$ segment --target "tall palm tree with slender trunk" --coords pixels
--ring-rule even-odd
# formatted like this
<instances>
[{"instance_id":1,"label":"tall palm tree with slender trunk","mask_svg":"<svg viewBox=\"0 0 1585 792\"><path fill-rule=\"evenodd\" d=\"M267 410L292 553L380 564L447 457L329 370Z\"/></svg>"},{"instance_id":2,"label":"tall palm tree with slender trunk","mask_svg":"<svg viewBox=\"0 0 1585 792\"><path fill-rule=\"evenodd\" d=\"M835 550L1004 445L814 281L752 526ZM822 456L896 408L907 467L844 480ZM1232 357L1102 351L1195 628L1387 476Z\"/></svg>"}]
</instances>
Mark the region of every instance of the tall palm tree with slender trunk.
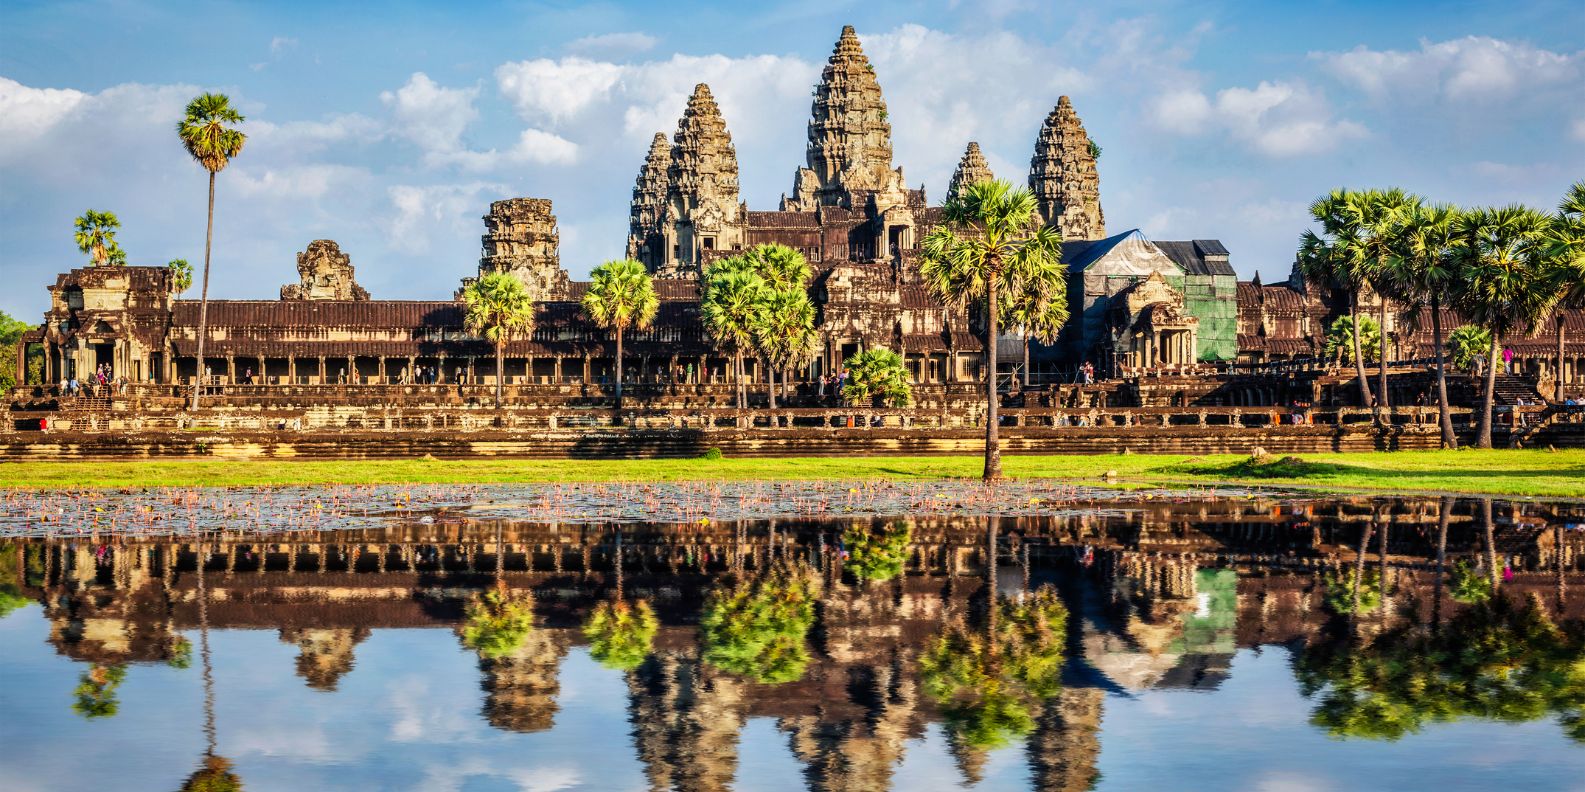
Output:
<instances>
[{"instance_id":1,"label":"tall palm tree with slender trunk","mask_svg":"<svg viewBox=\"0 0 1585 792\"><path fill-rule=\"evenodd\" d=\"M1356 194L1355 210L1365 231L1363 238L1366 276L1377 296L1379 313L1378 322L1381 329L1377 401L1381 411L1390 411L1388 384L1389 362L1387 323L1390 302L1394 289L1390 263L1394 253L1394 248L1404 224L1421 203L1421 199L1395 187L1383 190L1371 190Z\"/></svg>"},{"instance_id":2,"label":"tall palm tree with slender trunk","mask_svg":"<svg viewBox=\"0 0 1585 792\"><path fill-rule=\"evenodd\" d=\"M1565 328L1567 309L1585 309L1585 181L1573 183L1560 205L1555 225L1552 255L1553 260L1552 275L1558 291L1558 308L1555 319L1556 333L1556 354L1554 400L1561 403L1565 399L1564 382Z\"/></svg>"},{"instance_id":3,"label":"tall palm tree with slender trunk","mask_svg":"<svg viewBox=\"0 0 1585 792\"><path fill-rule=\"evenodd\" d=\"M1533 333L1549 313L1559 295L1547 272L1554 258L1548 238L1555 219L1548 215L1519 205L1502 208L1473 210L1460 214L1454 224L1459 277L1455 306L1469 321L1491 332L1491 345L1477 433L1477 447L1492 447L1492 415L1497 365L1503 337L1516 333Z\"/></svg>"},{"instance_id":4,"label":"tall palm tree with slender trunk","mask_svg":"<svg viewBox=\"0 0 1585 792\"><path fill-rule=\"evenodd\" d=\"M815 310L803 286L771 291L764 304L764 308L754 329L755 343L768 362L768 370L773 374L780 372L784 394L787 390L788 369L794 365L807 361L818 347L818 337L814 328ZM774 409L776 405L776 386L773 380L769 389L769 406Z\"/></svg>"},{"instance_id":5,"label":"tall palm tree with slender trunk","mask_svg":"<svg viewBox=\"0 0 1585 792\"><path fill-rule=\"evenodd\" d=\"M1006 292L1001 310L1010 325L1018 328L1023 338L1023 383L1025 387L1031 386L1031 342L1036 341L1048 345L1054 344L1069 317L1064 274L1060 268L1041 272L1041 277L1049 279L1050 283L1016 292Z\"/></svg>"},{"instance_id":6,"label":"tall palm tree with slender trunk","mask_svg":"<svg viewBox=\"0 0 1585 792\"><path fill-rule=\"evenodd\" d=\"M111 263L118 248L115 236L120 226L117 216L112 212L101 212L89 209L75 221L74 241L81 252L88 254L93 265L100 266Z\"/></svg>"},{"instance_id":7,"label":"tall palm tree with slender trunk","mask_svg":"<svg viewBox=\"0 0 1585 792\"><path fill-rule=\"evenodd\" d=\"M1041 226L1031 230L1037 204L1030 193L1001 180L990 180L963 187L942 209L946 222L929 231L924 240L920 274L929 291L942 302L958 307L983 300L985 316L984 369L986 396L986 438L984 480L991 483L1001 477L998 425L999 401L996 366L999 318L1005 300L1019 301L1027 292L1042 292L1049 301L1065 300L1065 289L1056 289L1056 294L1044 294L1062 280L1061 237L1055 230Z\"/></svg>"},{"instance_id":8,"label":"tall palm tree with slender trunk","mask_svg":"<svg viewBox=\"0 0 1585 792\"><path fill-rule=\"evenodd\" d=\"M770 290L763 278L751 269L739 266L719 266L706 271L702 293L700 310L707 331L717 346L732 355L737 409L746 409L747 396L745 380L744 352L753 348L756 327L760 325ZM723 264L734 259L725 259Z\"/></svg>"},{"instance_id":9,"label":"tall palm tree with slender trunk","mask_svg":"<svg viewBox=\"0 0 1585 792\"><path fill-rule=\"evenodd\" d=\"M607 262L595 268L591 273L591 282L581 301L582 310L596 325L614 332L616 344L614 367L615 405L619 411L622 406L623 389L624 335L627 329L645 330L651 326L658 311L658 301L651 276L640 262L629 259Z\"/></svg>"},{"instance_id":10,"label":"tall palm tree with slender trunk","mask_svg":"<svg viewBox=\"0 0 1585 792\"><path fill-rule=\"evenodd\" d=\"M502 407L504 376L504 358L506 344L514 338L532 335L535 321L534 304L522 282L508 273L497 272L483 276L465 288L462 295L465 311L464 323L467 330L485 339L493 345L495 356L495 407L498 411Z\"/></svg>"},{"instance_id":11,"label":"tall palm tree with slender trunk","mask_svg":"<svg viewBox=\"0 0 1585 792\"><path fill-rule=\"evenodd\" d=\"M201 285L200 308L195 376L201 380L204 369L204 355L207 331L207 300L211 262L216 175L242 152L247 136L231 126L243 122L245 118L230 105L228 97L222 94L204 93L194 99L187 105L183 119L177 123L176 130L185 149L208 173L208 202L204 266ZM191 405L193 410L198 410L201 388L194 386Z\"/></svg>"},{"instance_id":12,"label":"tall palm tree with slender trunk","mask_svg":"<svg viewBox=\"0 0 1585 792\"><path fill-rule=\"evenodd\" d=\"M1302 234L1297 259L1298 268L1309 279L1327 287L1344 291L1348 299L1350 316L1358 318L1359 312L1359 293L1369 274L1368 262L1365 251L1362 217L1357 210L1359 199L1354 192L1338 189L1312 202L1309 212L1321 229L1320 233L1308 230ZM1371 395L1365 371L1362 344L1357 333L1353 337L1353 359L1362 406L1378 408L1375 414L1378 426L1380 422L1379 408Z\"/></svg>"},{"instance_id":13,"label":"tall palm tree with slender trunk","mask_svg":"<svg viewBox=\"0 0 1585 792\"><path fill-rule=\"evenodd\" d=\"M1433 334L1433 353L1442 447L1455 449L1457 441L1452 425L1447 393L1442 316L1443 296L1450 289L1455 276L1453 222L1459 210L1449 205L1422 205L1414 208L1395 232L1391 256L1385 269L1384 279L1392 296L1405 304L1410 327L1416 330L1422 308L1429 310Z\"/></svg>"}]
</instances>

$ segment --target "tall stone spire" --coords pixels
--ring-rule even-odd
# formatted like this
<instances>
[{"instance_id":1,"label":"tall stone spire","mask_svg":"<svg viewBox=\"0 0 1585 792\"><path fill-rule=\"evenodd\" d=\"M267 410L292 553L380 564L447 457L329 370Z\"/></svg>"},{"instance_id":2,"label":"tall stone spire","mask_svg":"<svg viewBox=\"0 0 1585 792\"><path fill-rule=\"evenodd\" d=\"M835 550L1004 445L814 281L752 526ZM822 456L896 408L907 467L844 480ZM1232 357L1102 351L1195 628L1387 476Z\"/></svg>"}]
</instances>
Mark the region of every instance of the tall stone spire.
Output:
<instances>
[{"instance_id":1,"label":"tall stone spire","mask_svg":"<svg viewBox=\"0 0 1585 792\"><path fill-rule=\"evenodd\" d=\"M729 250L742 242L742 209L739 198L738 165L731 137L708 86L702 83L696 86L675 134L669 160L665 223L669 244L665 254L666 262L656 273L666 277L696 277L708 250Z\"/></svg>"},{"instance_id":2,"label":"tall stone spire","mask_svg":"<svg viewBox=\"0 0 1585 792\"><path fill-rule=\"evenodd\" d=\"M653 272L664 262L664 240L661 231L661 222L666 206L671 147L664 133L657 132L654 137L648 154L638 174L632 194L630 213L630 232L626 254L628 258L638 260Z\"/></svg>"},{"instance_id":3,"label":"tall stone spire","mask_svg":"<svg viewBox=\"0 0 1585 792\"><path fill-rule=\"evenodd\" d=\"M816 87L808 129L807 168L800 168L795 178L794 196L784 200L783 210L811 211L818 205L851 207L854 191L903 191L902 171L892 169L891 131L887 109L873 68L864 54L853 27L845 26Z\"/></svg>"},{"instance_id":4,"label":"tall stone spire","mask_svg":"<svg viewBox=\"0 0 1585 792\"><path fill-rule=\"evenodd\" d=\"M1063 95L1047 118L1037 140L1029 177L1030 188L1038 202L1040 215L1047 226L1058 228L1065 239L1099 239L1105 236L1104 216L1101 208L1096 160L1089 138L1068 97Z\"/></svg>"},{"instance_id":5,"label":"tall stone spire","mask_svg":"<svg viewBox=\"0 0 1585 792\"><path fill-rule=\"evenodd\" d=\"M965 187L994 179L994 175L988 165L977 142L969 142L960 162L949 183L946 197L949 202Z\"/></svg>"},{"instance_id":6,"label":"tall stone spire","mask_svg":"<svg viewBox=\"0 0 1585 792\"><path fill-rule=\"evenodd\" d=\"M482 239L482 252L478 273L479 277L498 272L507 272L523 282L532 299L537 302L564 298L569 287L569 276L559 263L559 232L550 199L512 198L491 203L489 212L483 219L487 230ZM475 282L478 278L464 278L463 289Z\"/></svg>"}]
</instances>

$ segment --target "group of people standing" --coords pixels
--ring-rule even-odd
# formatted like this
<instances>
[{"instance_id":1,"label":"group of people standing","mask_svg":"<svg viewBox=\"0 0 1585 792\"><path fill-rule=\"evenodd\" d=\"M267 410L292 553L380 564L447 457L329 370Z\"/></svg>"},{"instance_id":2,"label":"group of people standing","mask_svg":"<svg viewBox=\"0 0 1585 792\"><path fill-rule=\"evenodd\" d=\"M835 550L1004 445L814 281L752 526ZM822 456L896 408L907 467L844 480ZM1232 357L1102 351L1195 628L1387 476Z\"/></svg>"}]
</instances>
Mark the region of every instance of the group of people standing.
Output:
<instances>
[{"instance_id":1,"label":"group of people standing","mask_svg":"<svg viewBox=\"0 0 1585 792\"><path fill-rule=\"evenodd\" d=\"M58 385L59 391L62 395L74 397L80 396L86 390L91 396L95 393L108 394L111 387L123 388L128 383L125 377L116 378L113 369L109 364L100 364L90 376L84 381L79 380L75 375L62 380Z\"/></svg>"}]
</instances>

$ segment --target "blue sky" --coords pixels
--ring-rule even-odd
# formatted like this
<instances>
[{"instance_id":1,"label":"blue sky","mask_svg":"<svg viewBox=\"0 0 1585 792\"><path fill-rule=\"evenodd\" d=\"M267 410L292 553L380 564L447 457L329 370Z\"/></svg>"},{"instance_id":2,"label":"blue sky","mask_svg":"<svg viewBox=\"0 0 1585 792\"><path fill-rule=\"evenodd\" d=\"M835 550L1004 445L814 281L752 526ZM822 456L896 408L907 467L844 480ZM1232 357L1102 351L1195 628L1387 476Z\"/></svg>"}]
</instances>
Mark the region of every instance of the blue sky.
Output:
<instances>
[{"instance_id":1,"label":"blue sky","mask_svg":"<svg viewBox=\"0 0 1585 792\"><path fill-rule=\"evenodd\" d=\"M810 89L843 23L856 26L889 101L897 166L938 200L967 141L978 140L999 177L1024 179L1036 132L1059 95L1068 94L1104 152L1099 166L1109 231L1138 228L1157 239L1220 238L1242 276L1285 277L1308 201L1331 187L1397 185L1437 200L1473 205L1524 202L1551 209L1571 181L1585 177L1585 9L1577 0L1506 3L1041 3L1010 0L932 4L796 1L782 4L638 3L275 3L0 2L0 267L6 275L0 310L33 319L43 311L53 275L85 261L71 243L70 222L86 208L117 211L124 225L119 239L135 265L202 257L205 177L180 149L171 130L185 102L203 89L227 92L246 114L250 142L219 184L213 296L270 298L295 277L295 254L316 238L336 239L375 298L444 298L476 267L483 214L491 200L517 195L551 198L561 225L563 264L576 276L623 251L631 183L654 132L672 132L694 82L710 82L738 148L744 198L752 208L772 208L801 163Z\"/></svg>"}]
</instances>

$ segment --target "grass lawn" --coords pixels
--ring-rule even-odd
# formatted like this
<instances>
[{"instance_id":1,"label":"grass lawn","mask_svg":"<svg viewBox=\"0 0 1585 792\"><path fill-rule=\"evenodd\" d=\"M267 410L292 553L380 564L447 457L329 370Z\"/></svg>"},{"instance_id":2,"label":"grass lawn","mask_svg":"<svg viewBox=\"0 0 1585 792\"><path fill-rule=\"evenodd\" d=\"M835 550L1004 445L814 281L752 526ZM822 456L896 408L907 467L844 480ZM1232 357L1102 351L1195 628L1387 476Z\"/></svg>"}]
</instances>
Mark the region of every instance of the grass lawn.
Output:
<instances>
[{"instance_id":1,"label":"grass lawn","mask_svg":"<svg viewBox=\"0 0 1585 792\"><path fill-rule=\"evenodd\" d=\"M113 462L0 462L0 488L273 485L328 483L463 483L681 480L919 478L975 478L983 467L980 457L814 457L769 459L525 460L379 460L357 461L223 460L168 460ZM1122 486L1189 485L1232 483L1291 486L1331 490L1381 490L1393 492L1440 492L1567 497L1585 497L1585 450L1523 450L1317 454L1259 464L1239 455L1192 457L1180 455L1004 456L1007 476L1060 478L1081 482L1100 482L1104 473L1115 472L1112 482Z\"/></svg>"}]
</instances>

